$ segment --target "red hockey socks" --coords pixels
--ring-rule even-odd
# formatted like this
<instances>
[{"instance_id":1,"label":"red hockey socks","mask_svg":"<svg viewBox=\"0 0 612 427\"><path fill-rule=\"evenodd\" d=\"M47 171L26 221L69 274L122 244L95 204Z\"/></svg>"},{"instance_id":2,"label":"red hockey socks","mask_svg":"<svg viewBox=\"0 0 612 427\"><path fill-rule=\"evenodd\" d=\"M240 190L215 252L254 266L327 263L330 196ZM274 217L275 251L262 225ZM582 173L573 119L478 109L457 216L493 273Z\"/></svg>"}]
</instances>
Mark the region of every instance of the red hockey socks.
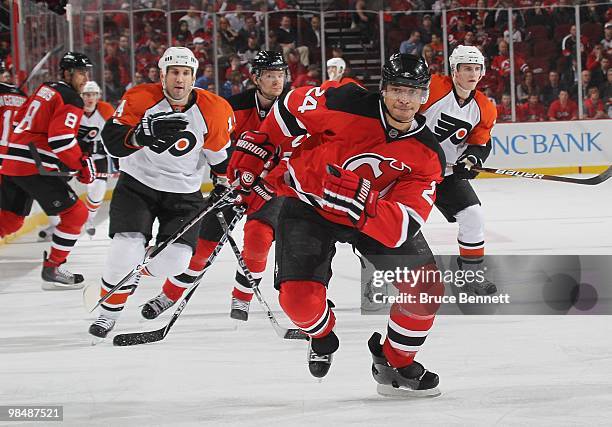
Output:
<instances>
[{"instance_id":1,"label":"red hockey socks","mask_svg":"<svg viewBox=\"0 0 612 427\"><path fill-rule=\"evenodd\" d=\"M16 214L12 212L4 210L0 210L0 239L19 230L23 225L24 221L24 217Z\"/></svg>"},{"instance_id":2,"label":"red hockey socks","mask_svg":"<svg viewBox=\"0 0 612 427\"><path fill-rule=\"evenodd\" d=\"M83 202L78 199L75 204L69 208L59 213L60 221L53 233L52 239L51 248L48 258L45 262L45 266L56 266L65 262L67 257L79 238L81 230L87 219L88 215L88 211Z\"/></svg>"},{"instance_id":3,"label":"red hockey socks","mask_svg":"<svg viewBox=\"0 0 612 427\"><path fill-rule=\"evenodd\" d=\"M314 338L322 338L331 332L335 324L335 316L329 302L326 298L326 289L324 285L318 282L308 281L285 281L280 286L279 303L292 322L310 336Z\"/></svg>"}]
</instances>

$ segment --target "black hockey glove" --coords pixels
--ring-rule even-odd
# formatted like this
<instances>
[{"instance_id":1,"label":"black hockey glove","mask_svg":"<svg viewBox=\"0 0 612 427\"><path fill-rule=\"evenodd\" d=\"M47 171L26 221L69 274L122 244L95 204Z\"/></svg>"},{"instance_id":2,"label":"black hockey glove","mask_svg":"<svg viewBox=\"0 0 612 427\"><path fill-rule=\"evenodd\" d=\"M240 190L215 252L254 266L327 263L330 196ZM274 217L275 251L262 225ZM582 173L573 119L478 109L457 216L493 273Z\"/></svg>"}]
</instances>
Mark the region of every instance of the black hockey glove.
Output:
<instances>
[{"instance_id":1,"label":"black hockey glove","mask_svg":"<svg viewBox=\"0 0 612 427\"><path fill-rule=\"evenodd\" d=\"M225 194L230 187L230 184L228 180L225 176L221 176L213 175L212 180L214 186L210 193L209 198L213 204L220 200ZM233 202L238 194L232 194L229 199Z\"/></svg>"},{"instance_id":2,"label":"black hockey glove","mask_svg":"<svg viewBox=\"0 0 612 427\"><path fill-rule=\"evenodd\" d=\"M479 173L478 171L472 170L472 166L482 167L483 162L478 156L471 154L463 154L458 158L456 163L453 167L453 174L456 178L461 179L474 179Z\"/></svg>"},{"instance_id":3,"label":"black hockey glove","mask_svg":"<svg viewBox=\"0 0 612 427\"><path fill-rule=\"evenodd\" d=\"M188 123L187 115L183 113L167 112L162 112L147 116L142 118L134 133L134 140L138 147L148 147L153 151L159 154L171 147L176 141L176 135L187 127Z\"/></svg>"}]
</instances>

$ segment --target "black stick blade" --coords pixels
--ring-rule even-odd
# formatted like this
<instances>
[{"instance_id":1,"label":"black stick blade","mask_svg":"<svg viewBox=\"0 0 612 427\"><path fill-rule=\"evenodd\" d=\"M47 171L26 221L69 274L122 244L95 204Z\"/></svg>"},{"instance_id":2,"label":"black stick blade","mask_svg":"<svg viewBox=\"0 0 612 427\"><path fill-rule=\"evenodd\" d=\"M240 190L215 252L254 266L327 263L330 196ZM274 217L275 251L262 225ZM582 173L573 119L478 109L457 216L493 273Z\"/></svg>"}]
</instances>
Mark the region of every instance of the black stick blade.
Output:
<instances>
[{"instance_id":1,"label":"black stick blade","mask_svg":"<svg viewBox=\"0 0 612 427\"><path fill-rule=\"evenodd\" d=\"M166 327L165 327L158 330L146 332L140 332L121 334L116 335L113 339L113 346L128 346L137 345L155 342L160 341L165 337L165 333Z\"/></svg>"}]
</instances>

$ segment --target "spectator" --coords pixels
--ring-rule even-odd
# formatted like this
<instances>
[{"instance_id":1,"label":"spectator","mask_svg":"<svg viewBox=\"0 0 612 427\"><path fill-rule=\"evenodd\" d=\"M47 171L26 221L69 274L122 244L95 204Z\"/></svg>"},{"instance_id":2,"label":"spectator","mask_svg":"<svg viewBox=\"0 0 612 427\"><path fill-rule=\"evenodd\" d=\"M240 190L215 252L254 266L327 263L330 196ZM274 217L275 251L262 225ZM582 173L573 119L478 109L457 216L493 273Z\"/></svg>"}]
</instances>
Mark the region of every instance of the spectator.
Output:
<instances>
[{"instance_id":1,"label":"spectator","mask_svg":"<svg viewBox=\"0 0 612 427\"><path fill-rule=\"evenodd\" d=\"M588 97L584 103L584 109L583 113L585 118L592 119L600 119L607 118L607 114L605 110L604 104L600 97L600 93L598 88L595 86L589 87Z\"/></svg>"},{"instance_id":2,"label":"spectator","mask_svg":"<svg viewBox=\"0 0 612 427\"><path fill-rule=\"evenodd\" d=\"M178 42L183 43L180 45L184 47L188 43L192 43L193 38L192 33L189 29L188 21L183 20L178 22L178 28L174 36L175 43Z\"/></svg>"},{"instance_id":3,"label":"spectator","mask_svg":"<svg viewBox=\"0 0 612 427\"><path fill-rule=\"evenodd\" d=\"M605 57L604 52L603 46L600 44L598 44L593 47L587 58L586 65L586 69L593 71L600 67L601 60Z\"/></svg>"},{"instance_id":4,"label":"spectator","mask_svg":"<svg viewBox=\"0 0 612 427\"><path fill-rule=\"evenodd\" d=\"M512 35L513 42L522 42L523 40L523 34L521 28L518 27L517 20L517 16L513 14L512 20L513 24L513 37ZM506 28L503 33L503 37L505 41L509 43L510 41L510 36L509 27L506 27Z\"/></svg>"},{"instance_id":5,"label":"spectator","mask_svg":"<svg viewBox=\"0 0 612 427\"><path fill-rule=\"evenodd\" d=\"M575 23L575 13L574 8L570 5L568 0L559 0L559 4L552 10L552 16L553 26Z\"/></svg>"},{"instance_id":6,"label":"spectator","mask_svg":"<svg viewBox=\"0 0 612 427\"><path fill-rule=\"evenodd\" d=\"M584 101L588 96L588 89L592 86L591 79L591 72L588 70L582 70L581 76L582 84L582 96ZM574 99L578 99L578 85L577 83L570 88L570 96Z\"/></svg>"},{"instance_id":7,"label":"spectator","mask_svg":"<svg viewBox=\"0 0 612 427\"><path fill-rule=\"evenodd\" d=\"M561 80L562 84L568 88L572 88L577 85L578 79L577 61L575 57L572 57L570 62L566 63L561 73Z\"/></svg>"},{"instance_id":8,"label":"spectator","mask_svg":"<svg viewBox=\"0 0 612 427\"><path fill-rule=\"evenodd\" d=\"M320 51L321 43L321 36L320 19L318 15L312 15L310 22L310 26L306 28L304 36L304 41L305 45L309 48L310 52L316 52Z\"/></svg>"},{"instance_id":9,"label":"spectator","mask_svg":"<svg viewBox=\"0 0 612 427\"><path fill-rule=\"evenodd\" d=\"M270 30L268 35L269 43L268 41L269 46L268 50L275 52L282 52L283 50L279 43L278 42L277 36L275 31L271 30Z\"/></svg>"},{"instance_id":10,"label":"spectator","mask_svg":"<svg viewBox=\"0 0 612 427\"><path fill-rule=\"evenodd\" d=\"M121 59L124 64L129 64L129 59L131 55L131 48L129 38L128 36L123 35L119 37L118 46L118 55Z\"/></svg>"},{"instance_id":11,"label":"spectator","mask_svg":"<svg viewBox=\"0 0 612 427\"><path fill-rule=\"evenodd\" d=\"M612 97L612 67L609 67L607 71L607 79L605 83L600 87L600 92L602 99L606 99L606 100L611 97Z\"/></svg>"},{"instance_id":12,"label":"spectator","mask_svg":"<svg viewBox=\"0 0 612 427\"><path fill-rule=\"evenodd\" d=\"M604 21L603 15L595 0L588 0L586 7L581 7L580 12L580 23L586 23L588 22L598 24Z\"/></svg>"},{"instance_id":13,"label":"spectator","mask_svg":"<svg viewBox=\"0 0 612 427\"><path fill-rule=\"evenodd\" d=\"M522 82L517 85L516 92L517 103L524 103L528 102L528 98L532 95L539 96L539 90L536 85L531 71L527 71L523 76Z\"/></svg>"},{"instance_id":14,"label":"spectator","mask_svg":"<svg viewBox=\"0 0 612 427\"><path fill-rule=\"evenodd\" d=\"M232 13L228 13L226 16L229 22L231 27L234 31L238 33L245 28L246 18L244 12L243 13L244 8L241 3L237 3L235 9Z\"/></svg>"},{"instance_id":15,"label":"spectator","mask_svg":"<svg viewBox=\"0 0 612 427\"><path fill-rule=\"evenodd\" d=\"M572 25L570 28L570 33L562 39L561 48L563 56L568 56L575 57L576 55L577 35L576 30L576 26ZM580 47L581 57L585 55L585 49L588 45L588 40L585 36L581 35L580 42Z\"/></svg>"},{"instance_id":16,"label":"spectator","mask_svg":"<svg viewBox=\"0 0 612 427\"><path fill-rule=\"evenodd\" d=\"M210 90L210 85L214 85L214 69L212 64L206 64L204 68L202 76L195 80L195 86L204 89Z\"/></svg>"},{"instance_id":17,"label":"spectator","mask_svg":"<svg viewBox=\"0 0 612 427\"><path fill-rule=\"evenodd\" d=\"M512 113L511 98L510 94L504 93L501 99L501 103L497 104L497 122L503 123L506 122L512 122Z\"/></svg>"},{"instance_id":18,"label":"spectator","mask_svg":"<svg viewBox=\"0 0 612 427\"><path fill-rule=\"evenodd\" d=\"M149 64L156 63L160 57L159 50L161 47L161 37L158 35L153 35L144 45L137 50L136 55L136 62L139 66L143 67Z\"/></svg>"},{"instance_id":19,"label":"spectator","mask_svg":"<svg viewBox=\"0 0 612 427\"><path fill-rule=\"evenodd\" d=\"M449 49L452 50L465 38L465 35L470 28L467 26L465 17L461 16L458 16L455 25L449 29Z\"/></svg>"},{"instance_id":20,"label":"spectator","mask_svg":"<svg viewBox=\"0 0 612 427\"><path fill-rule=\"evenodd\" d=\"M509 79L510 70L509 49L509 45L505 40L501 40L498 44L499 54L493 58L491 65L491 69L499 74L504 80L506 84ZM519 72L524 73L529 69L523 57L519 53L515 52L514 55L515 73L517 76Z\"/></svg>"},{"instance_id":21,"label":"spectator","mask_svg":"<svg viewBox=\"0 0 612 427\"><path fill-rule=\"evenodd\" d=\"M610 62L609 58L604 56L601 59L599 63L599 67L591 71L591 84L599 87L606 82L607 78L607 73L610 67Z\"/></svg>"},{"instance_id":22,"label":"spectator","mask_svg":"<svg viewBox=\"0 0 612 427\"><path fill-rule=\"evenodd\" d=\"M608 118L612 119L612 96L610 97L608 97L607 103L606 105Z\"/></svg>"},{"instance_id":23,"label":"spectator","mask_svg":"<svg viewBox=\"0 0 612 427\"><path fill-rule=\"evenodd\" d=\"M138 71L137 70L134 74L134 80L128 84L125 88L126 91L137 85L144 83L145 81L144 77L142 73Z\"/></svg>"},{"instance_id":24,"label":"spectator","mask_svg":"<svg viewBox=\"0 0 612 427\"><path fill-rule=\"evenodd\" d=\"M501 96L504 90L504 83L502 79L498 73L492 72L487 72L482 78L478 84L477 88L484 92L489 88L491 96L495 99L500 99ZM485 69L489 69L490 62L489 58L485 56Z\"/></svg>"},{"instance_id":25,"label":"spectator","mask_svg":"<svg viewBox=\"0 0 612 427\"><path fill-rule=\"evenodd\" d=\"M502 9L497 9L495 12L495 24L496 28L508 28L508 8L513 7L512 0L500 0L497 7ZM524 29L526 25L522 10L518 10L514 9L512 15L514 20L513 22L514 30L519 29Z\"/></svg>"},{"instance_id":26,"label":"spectator","mask_svg":"<svg viewBox=\"0 0 612 427\"><path fill-rule=\"evenodd\" d=\"M541 122L547 120L547 113L545 107L541 104L537 95L531 94L528 98L528 102L521 105L517 110L517 114L519 118L519 121L526 122Z\"/></svg>"},{"instance_id":27,"label":"spectator","mask_svg":"<svg viewBox=\"0 0 612 427\"><path fill-rule=\"evenodd\" d=\"M578 116L578 108L575 102L569 99L569 94L567 90L561 90L558 99L552 102L548 110L548 119L552 121L567 120L576 120Z\"/></svg>"},{"instance_id":28,"label":"spectator","mask_svg":"<svg viewBox=\"0 0 612 427\"><path fill-rule=\"evenodd\" d=\"M612 55L612 22L609 22L605 24L604 31L604 37L600 42L604 48L605 51L608 56Z\"/></svg>"},{"instance_id":29,"label":"spectator","mask_svg":"<svg viewBox=\"0 0 612 427\"><path fill-rule=\"evenodd\" d=\"M231 80L232 73L239 72L242 76L242 81L250 78L249 72L246 66L242 65L239 56L234 54L230 56L229 61L229 66L225 72L225 80Z\"/></svg>"},{"instance_id":30,"label":"spectator","mask_svg":"<svg viewBox=\"0 0 612 427\"><path fill-rule=\"evenodd\" d=\"M179 19L179 26L181 22L187 22L187 30L193 35L199 30L204 29L204 24L201 12L197 10L196 6L189 6L187 14L183 16Z\"/></svg>"},{"instance_id":31,"label":"spectator","mask_svg":"<svg viewBox=\"0 0 612 427\"><path fill-rule=\"evenodd\" d=\"M306 73L299 75L291 85L292 89L304 86L321 86L320 71L320 65L314 64L309 65Z\"/></svg>"},{"instance_id":32,"label":"spectator","mask_svg":"<svg viewBox=\"0 0 612 427\"><path fill-rule=\"evenodd\" d=\"M434 33L433 28L433 21L431 15L425 14L423 18L422 22L418 30L421 36L421 41L423 44L427 44L431 43L432 39L432 34Z\"/></svg>"},{"instance_id":33,"label":"spectator","mask_svg":"<svg viewBox=\"0 0 612 427\"><path fill-rule=\"evenodd\" d=\"M219 48L223 56L228 56L233 53L236 53L236 45L238 41L238 33L234 31L231 27L227 18L221 17L219 20L219 38L220 44Z\"/></svg>"},{"instance_id":34,"label":"spectator","mask_svg":"<svg viewBox=\"0 0 612 427\"><path fill-rule=\"evenodd\" d=\"M548 75L548 82L542 90L541 95L544 105L549 106L554 100L558 99L560 90L567 90L564 85L562 85L560 81L559 74L557 71L550 71Z\"/></svg>"},{"instance_id":35,"label":"spectator","mask_svg":"<svg viewBox=\"0 0 612 427\"><path fill-rule=\"evenodd\" d=\"M294 48L299 54L301 64L308 67L309 61L309 49L305 46L298 46L297 39L297 35L291 25L291 19L288 15L283 15L280 22L280 26L276 29L277 40L283 50L283 54L287 60L288 56L288 52Z\"/></svg>"},{"instance_id":36,"label":"spectator","mask_svg":"<svg viewBox=\"0 0 612 427\"><path fill-rule=\"evenodd\" d=\"M442 39L437 33L433 33L432 35L432 39L431 43L429 43L433 50L436 57L439 58L439 61L442 62L444 61L444 46L442 40Z\"/></svg>"},{"instance_id":37,"label":"spectator","mask_svg":"<svg viewBox=\"0 0 612 427\"><path fill-rule=\"evenodd\" d=\"M355 11L352 15L352 24L351 28L359 30L361 36L361 40L360 40L362 44L367 44L371 43L372 39L372 25L370 17L365 11L367 8L365 0L356 0L355 7Z\"/></svg>"},{"instance_id":38,"label":"spectator","mask_svg":"<svg viewBox=\"0 0 612 427\"><path fill-rule=\"evenodd\" d=\"M483 52L485 58L493 56L492 41L490 34L487 31L483 22L479 20L474 20L474 34L476 46Z\"/></svg>"},{"instance_id":39,"label":"spectator","mask_svg":"<svg viewBox=\"0 0 612 427\"><path fill-rule=\"evenodd\" d=\"M152 65L147 68L147 75L145 79L146 84L147 83L156 83L160 81L159 70L157 66L156 65Z\"/></svg>"},{"instance_id":40,"label":"spectator","mask_svg":"<svg viewBox=\"0 0 612 427\"><path fill-rule=\"evenodd\" d=\"M534 4L535 8L526 10L525 16L527 27L535 26L537 25L550 27L551 23L551 17L550 13L548 9L543 7L541 0L536 0Z\"/></svg>"},{"instance_id":41,"label":"spectator","mask_svg":"<svg viewBox=\"0 0 612 427\"><path fill-rule=\"evenodd\" d=\"M288 69L291 77L291 82L295 81L300 74L304 74L306 72L304 67L299 60L299 56L298 52L294 49L288 51L287 58Z\"/></svg>"},{"instance_id":42,"label":"spectator","mask_svg":"<svg viewBox=\"0 0 612 427\"><path fill-rule=\"evenodd\" d=\"M422 51L423 45L420 40L420 34L418 30L413 30L410 34L409 39L404 41L400 44L400 53L405 54L412 54L420 56Z\"/></svg>"},{"instance_id":43,"label":"spectator","mask_svg":"<svg viewBox=\"0 0 612 427\"><path fill-rule=\"evenodd\" d=\"M248 38L255 36L257 46L260 48L265 42L264 33L261 27L257 27L255 18L252 16L246 16L244 26L239 32L239 39L237 45L238 51L243 51L247 48L248 42Z\"/></svg>"},{"instance_id":44,"label":"spectator","mask_svg":"<svg viewBox=\"0 0 612 427\"><path fill-rule=\"evenodd\" d=\"M193 41L194 45L192 50L195 56L199 63L201 70L207 64L211 62L209 56L208 50L209 46L204 39L200 37L196 37Z\"/></svg>"},{"instance_id":45,"label":"spectator","mask_svg":"<svg viewBox=\"0 0 612 427\"><path fill-rule=\"evenodd\" d=\"M124 92L123 88L117 84L113 77L113 73L109 70L105 69L103 74L103 78L105 95L105 100L109 103L116 107Z\"/></svg>"},{"instance_id":46,"label":"spectator","mask_svg":"<svg viewBox=\"0 0 612 427\"><path fill-rule=\"evenodd\" d=\"M225 81L221 89L220 95L225 98L229 98L230 96L238 94L244 91L244 86L242 77L243 77L240 71L233 71L231 74L229 79Z\"/></svg>"},{"instance_id":47,"label":"spectator","mask_svg":"<svg viewBox=\"0 0 612 427\"><path fill-rule=\"evenodd\" d=\"M434 51L430 44L426 44L423 48L422 55L425 60L429 66L430 74L442 74L444 70L441 62L435 55Z\"/></svg>"},{"instance_id":48,"label":"spectator","mask_svg":"<svg viewBox=\"0 0 612 427\"><path fill-rule=\"evenodd\" d=\"M239 52L240 57L243 64L249 63L256 57L257 53L261 50L256 37L254 33L252 36L248 38L247 45L243 50Z\"/></svg>"}]
</instances>

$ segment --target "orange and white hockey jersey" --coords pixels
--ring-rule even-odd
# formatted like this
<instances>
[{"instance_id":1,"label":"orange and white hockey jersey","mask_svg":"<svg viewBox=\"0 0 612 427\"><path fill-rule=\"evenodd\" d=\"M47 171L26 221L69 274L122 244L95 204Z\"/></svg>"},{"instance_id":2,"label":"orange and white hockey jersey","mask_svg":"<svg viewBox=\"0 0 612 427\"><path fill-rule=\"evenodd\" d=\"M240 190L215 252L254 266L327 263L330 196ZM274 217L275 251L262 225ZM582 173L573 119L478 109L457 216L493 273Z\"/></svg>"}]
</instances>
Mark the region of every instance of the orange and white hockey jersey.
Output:
<instances>
[{"instance_id":1,"label":"orange and white hockey jersey","mask_svg":"<svg viewBox=\"0 0 612 427\"><path fill-rule=\"evenodd\" d=\"M453 85L452 78L448 76L433 75L431 79L429 100L421 107L419 112L425 116L428 126L436 136L444 151L447 163L446 175L450 175L452 171L452 166L469 145L477 145L484 146L490 141L492 128L495 123L497 115L496 108L484 94L476 89L462 105L459 104Z\"/></svg>"},{"instance_id":2,"label":"orange and white hockey jersey","mask_svg":"<svg viewBox=\"0 0 612 427\"><path fill-rule=\"evenodd\" d=\"M138 85L126 92L113 116L105 125L102 136L109 155L120 158L120 170L126 173L151 188L161 191L177 193L191 193L199 190L203 176L204 169L207 163L217 174L219 169L226 167L230 145L230 136L235 124L234 112L226 100L208 91L194 88L189 102L181 111L188 116L189 124L185 130L176 134L176 143L162 153L157 153L146 147L137 150L129 142L142 117L162 112L178 111L168 101L163 92L161 83Z\"/></svg>"},{"instance_id":3,"label":"orange and white hockey jersey","mask_svg":"<svg viewBox=\"0 0 612 427\"><path fill-rule=\"evenodd\" d=\"M82 131L86 132L83 142L79 141L82 149L84 144L91 144L92 146L87 150L82 150L92 153L91 158L95 160L105 158L104 150L101 137L102 130L106 122L114 114L114 109L109 103L102 101L98 101L95 110L90 114L86 112L82 116L79 129L79 135Z\"/></svg>"}]
</instances>

